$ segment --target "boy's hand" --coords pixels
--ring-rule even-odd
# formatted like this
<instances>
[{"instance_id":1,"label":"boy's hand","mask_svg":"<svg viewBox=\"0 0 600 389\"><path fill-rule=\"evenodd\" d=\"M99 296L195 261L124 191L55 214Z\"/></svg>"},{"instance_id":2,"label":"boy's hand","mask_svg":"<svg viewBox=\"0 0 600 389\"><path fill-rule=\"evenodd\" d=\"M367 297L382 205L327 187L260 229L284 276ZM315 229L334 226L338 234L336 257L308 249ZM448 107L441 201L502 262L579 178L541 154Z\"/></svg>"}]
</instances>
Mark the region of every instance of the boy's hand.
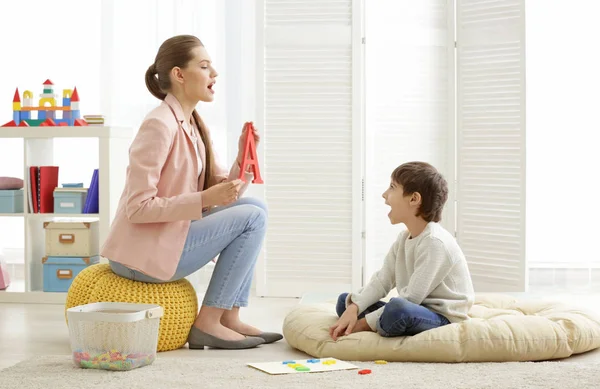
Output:
<instances>
[{"instance_id":1,"label":"boy's hand","mask_svg":"<svg viewBox=\"0 0 600 389\"><path fill-rule=\"evenodd\" d=\"M352 333L355 326L358 320L358 306L355 304L350 304L345 311L335 324L330 327L330 335L334 341L337 341L338 336L348 335Z\"/></svg>"}]
</instances>

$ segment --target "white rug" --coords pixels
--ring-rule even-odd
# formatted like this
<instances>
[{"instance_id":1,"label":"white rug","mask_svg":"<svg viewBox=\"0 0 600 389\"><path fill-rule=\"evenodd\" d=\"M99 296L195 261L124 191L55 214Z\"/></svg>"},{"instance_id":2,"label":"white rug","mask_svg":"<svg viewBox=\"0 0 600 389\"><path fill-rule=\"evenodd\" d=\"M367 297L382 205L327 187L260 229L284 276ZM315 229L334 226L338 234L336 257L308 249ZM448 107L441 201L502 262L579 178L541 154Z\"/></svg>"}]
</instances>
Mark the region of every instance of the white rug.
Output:
<instances>
[{"instance_id":1,"label":"white rug","mask_svg":"<svg viewBox=\"0 0 600 389\"><path fill-rule=\"evenodd\" d=\"M368 375L359 375L357 370L317 373L292 374L283 376L272 376L247 366L246 362L260 362L264 361L208 357L209 355L187 358L161 358L160 354L155 364L127 372L111 372L95 370L86 370L74 367L69 356L44 356L24 361L0 372L0 389L79 388L194 388L286 388L376 388L427 389L438 388L449 389L460 388L505 389L591 388L600 386L600 363L564 362L453 364L395 363L384 365L361 362L353 363L362 369L367 368L373 371Z\"/></svg>"}]
</instances>

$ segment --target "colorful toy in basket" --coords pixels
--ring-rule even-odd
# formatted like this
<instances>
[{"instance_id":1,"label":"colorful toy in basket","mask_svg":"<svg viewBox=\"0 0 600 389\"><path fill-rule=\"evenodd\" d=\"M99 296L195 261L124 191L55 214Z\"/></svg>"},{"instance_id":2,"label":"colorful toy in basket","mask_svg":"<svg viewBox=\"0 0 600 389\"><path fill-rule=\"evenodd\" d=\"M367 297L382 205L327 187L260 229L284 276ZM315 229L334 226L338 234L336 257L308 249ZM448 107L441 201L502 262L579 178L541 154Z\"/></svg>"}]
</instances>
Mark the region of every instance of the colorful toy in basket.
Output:
<instances>
[{"instance_id":1,"label":"colorful toy in basket","mask_svg":"<svg viewBox=\"0 0 600 389\"><path fill-rule=\"evenodd\" d=\"M73 351L73 360L76 365L85 368L122 371L125 370L130 370L151 364L156 359L156 354L135 353L131 354L122 353L117 350L112 350L90 356L89 353L79 350Z\"/></svg>"},{"instance_id":2,"label":"colorful toy in basket","mask_svg":"<svg viewBox=\"0 0 600 389\"><path fill-rule=\"evenodd\" d=\"M73 361L77 367L108 370L130 370L152 364L156 358L159 329L159 322L164 312L162 306L151 304L142 304L103 302L77 306L67 309L68 324Z\"/></svg>"},{"instance_id":3,"label":"colorful toy in basket","mask_svg":"<svg viewBox=\"0 0 600 389\"><path fill-rule=\"evenodd\" d=\"M2 127L14 127L18 126L22 127L39 126L87 126L88 124L85 120L81 118L77 88L72 89L63 89L62 98L62 106L57 106L57 102L58 95L54 93L54 85L51 80L47 79L43 84L43 92L40 96L38 106L33 106L33 93L28 90L24 91L22 100L17 87L13 100L13 120L3 125ZM60 119L56 117L56 111L62 111L62 116ZM31 116L32 111L38 112L35 120Z\"/></svg>"}]
</instances>

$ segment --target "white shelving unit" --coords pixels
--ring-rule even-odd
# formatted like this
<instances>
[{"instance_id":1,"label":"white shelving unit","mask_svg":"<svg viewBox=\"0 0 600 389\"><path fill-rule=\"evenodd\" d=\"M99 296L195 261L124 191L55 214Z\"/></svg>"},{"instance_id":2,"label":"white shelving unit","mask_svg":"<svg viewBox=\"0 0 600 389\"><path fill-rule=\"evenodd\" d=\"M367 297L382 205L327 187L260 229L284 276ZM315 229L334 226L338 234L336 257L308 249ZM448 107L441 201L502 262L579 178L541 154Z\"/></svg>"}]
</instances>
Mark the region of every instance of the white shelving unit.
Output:
<instances>
[{"instance_id":1,"label":"white shelving unit","mask_svg":"<svg viewBox=\"0 0 600 389\"><path fill-rule=\"evenodd\" d=\"M58 138L98 138L99 196L99 214L53 214L31 213L28 209L28 199L30 195L25 182L24 197L25 212L16 214L0 214L0 224L5 217L24 217L24 282L18 280L6 291L0 291L0 302L33 303L65 303L67 293L51 293L43 292L43 271L42 258L45 254L45 233L43 222L67 218L81 220L90 219L99 221L99 241L100 247L106 238L117 208L119 199L123 189L128 161L128 150L133 134L131 129L108 126L94 126L72 127L0 127L0 141L10 138L23 139L23 178L27 179L29 166L55 165L54 150L54 140ZM92 172L88 175L91 179Z\"/></svg>"}]
</instances>

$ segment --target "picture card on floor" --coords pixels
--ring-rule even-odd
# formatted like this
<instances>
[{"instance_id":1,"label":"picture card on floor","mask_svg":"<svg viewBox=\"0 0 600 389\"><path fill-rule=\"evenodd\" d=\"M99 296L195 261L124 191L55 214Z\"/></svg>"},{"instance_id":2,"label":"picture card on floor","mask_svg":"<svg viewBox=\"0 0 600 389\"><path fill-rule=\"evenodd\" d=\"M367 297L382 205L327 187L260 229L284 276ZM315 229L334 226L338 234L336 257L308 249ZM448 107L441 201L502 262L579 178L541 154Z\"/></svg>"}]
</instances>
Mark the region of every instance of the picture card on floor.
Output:
<instances>
[{"instance_id":1,"label":"picture card on floor","mask_svg":"<svg viewBox=\"0 0 600 389\"><path fill-rule=\"evenodd\" d=\"M273 375L285 374L302 373L328 372L330 371L358 369L358 367L350 363L333 358L312 358L314 359L293 360L289 360L277 362L248 363L249 366Z\"/></svg>"}]
</instances>

